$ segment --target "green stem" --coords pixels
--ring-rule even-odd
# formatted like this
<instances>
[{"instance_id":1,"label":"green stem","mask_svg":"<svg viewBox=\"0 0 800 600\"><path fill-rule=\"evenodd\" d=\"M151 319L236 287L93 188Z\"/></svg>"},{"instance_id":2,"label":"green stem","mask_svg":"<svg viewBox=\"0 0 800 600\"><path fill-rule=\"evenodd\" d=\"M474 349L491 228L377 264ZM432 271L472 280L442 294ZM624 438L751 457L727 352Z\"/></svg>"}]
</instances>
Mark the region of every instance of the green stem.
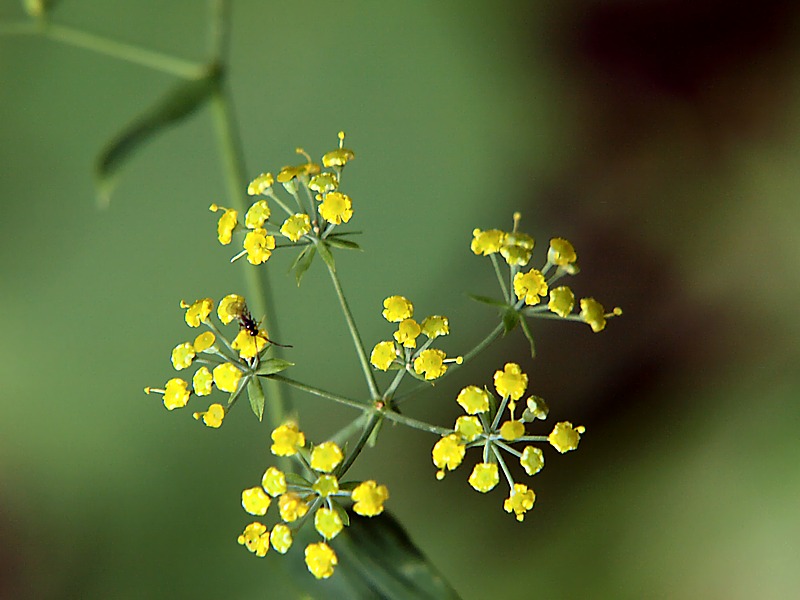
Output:
<instances>
[{"instance_id":1,"label":"green stem","mask_svg":"<svg viewBox=\"0 0 800 600\"><path fill-rule=\"evenodd\" d=\"M283 383L300 390L344 405L364 411L372 409L370 405L338 395L332 393L277 374L262 376L273 381Z\"/></svg>"},{"instance_id":2,"label":"green stem","mask_svg":"<svg viewBox=\"0 0 800 600\"><path fill-rule=\"evenodd\" d=\"M448 429L429 424L400 414L395 412L387 411L383 411L381 415L385 418L407 426L416 429L439 435L446 435L452 433L452 429Z\"/></svg>"},{"instance_id":3,"label":"green stem","mask_svg":"<svg viewBox=\"0 0 800 600\"><path fill-rule=\"evenodd\" d=\"M376 411L371 413L363 427L362 433L353 448L349 451L349 455L337 470L338 477L341 478L347 471L361 452L380 419L380 414Z\"/></svg>"},{"instance_id":4,"label":"green stem","mask_svg":"<svg viewBox=\"0 0 800 600\"><path fill-rule=\"evenodd\" d=\"M134 45L128 44L67 26L49 23L43 23L40 27L32 28L31 33L40 32L43 36L52 40L88 50L107 56L149 68L185 79L194 79L200 77L205 72L206 66Z\"/></svg>"},{"instance_id":5,"label":"green stem","mask_svg":"<svg viewBox=\"0 0 800 600\"><path fill-rule=\"evenodd\" d=\"M503 278L497 259L496 254L491 254L490 256L494 269L496 275L502 291L504 299L509 302L511 301L508 289Z\"/></svg>"},{"instance_id":6,"label":"green stem","mask_svg":"<svg viewBox=\"0 0 800 600\"><path fill-rule=\"evenodd\" d=\"M373 400L380 400L380 393L366 354L362 341L346 299L343 293L339 279L336 273L331 267L326 264L329 273L331 278L345 318L367 383Z\"/></svg>"},{"instance_id":7,"label":"green stem","mask_svg":"<svg viewBox=\"0 0 800 600\"><path fill-rule=\"evenodd\" d=\"M245 195L246 178L243 153L229 95L224 87L224 80L212 94L212 105L217 135L225 170L227 190L230 204L242 214L246 209ZM263 315L270 315L270 330L275 339L281 339L275 320L274 302L269 284L261 270L248 267L244 272L247 296L251 311L259 318ZM270 411L271 419L274 424L282 423L289 412L289 401L285 398L281 386L271 380L268 385L267 402ZM275 356L281 354L275 349Z\"/></svg>"}]
</instances>

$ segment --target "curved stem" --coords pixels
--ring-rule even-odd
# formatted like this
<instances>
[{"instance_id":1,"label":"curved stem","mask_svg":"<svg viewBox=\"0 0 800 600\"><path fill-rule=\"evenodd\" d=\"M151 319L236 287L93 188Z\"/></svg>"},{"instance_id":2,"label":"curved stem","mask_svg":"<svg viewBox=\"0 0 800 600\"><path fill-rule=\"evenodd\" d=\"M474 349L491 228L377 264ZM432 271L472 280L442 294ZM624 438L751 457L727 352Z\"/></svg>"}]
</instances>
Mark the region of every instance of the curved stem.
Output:
<instances>
[{"instance_id":1,"label":"curved stem","mask_svg":"<svg viewBox=\"0 0 800 600\"><path fill-rule=\"evenodd\" d=\"M367 383L373 400L378 400L380 395L375 378L367 358L360 335L354 321L353 317L346 299L343 293L340 282L336 273L327 263L326 266L331 278L345 318Z\"/></svg>"}]
</instances>

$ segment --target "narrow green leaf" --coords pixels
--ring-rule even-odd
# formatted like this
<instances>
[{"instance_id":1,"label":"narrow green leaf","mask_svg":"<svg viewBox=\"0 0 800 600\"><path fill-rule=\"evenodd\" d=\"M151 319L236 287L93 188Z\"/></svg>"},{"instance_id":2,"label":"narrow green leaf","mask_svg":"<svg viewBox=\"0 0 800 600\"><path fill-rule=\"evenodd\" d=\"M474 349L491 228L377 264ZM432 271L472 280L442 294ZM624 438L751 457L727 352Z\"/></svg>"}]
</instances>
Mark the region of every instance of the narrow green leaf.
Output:
<instances>
[{"instance_id":1,"label":"narrow green leaf","mask_svg":"<svg viewBox=\"0 0 800 600\"><path fill-rule=\"evenodd\" d=\"M316 246L320 255L326 264L331 270L335 272L335 262L334 258L329 249L325 241L321 241Z\"/></svg>"},{"instance_id":2,"label":"narrow green leaf","mask_svg":"<svg viewBox=\"0 0 800 600\"><path fill-rule=\"evenodd\" d=\"M519 320L522 330L525 336L529 342L531 351L531 357L535 358L536 354L535 347L535 343L533 335L525 318L521 317Z\"/></svg>"},{"instance_id":3,"label":"narrow green leaf","mask_svg":"<svg viewBox=\"0 0 800 600\"><path fill-rule=\"evenodd\" d=\"M245 384L240 384L235 392L231 393L227 404L226 411L230 409L236 402L243 392L246 386L246 381Z\"/></svg>"},{"instance_id":4,"label":"narrow green leaf","mask_svg":"<svg viewBox=\"0 0 800 600\"><path fill-rule=\"evenodd\" d=\"M504 334L508 333L514 329L519 321L519 315L517 311L512 308L510 308L503 313L503 318Z\"/></svg>"},{"instance_id":5,"label":"narrow green leaf","mask_svg":"<svg viewBox=\"0 0 800 600\"><path fill-rule=\"evenodd\" d=\"M316 248L313 246L309 246L308 251L303 253L298 261L297 265L295 268L295 275L298 288L304 275L310 267L313 260L316 254Z\"/></svg>"},{"instance_id":6,"label":"narrow green leaf","mask_svg":"<svg viewBox=\"0 0 800 600\"><path fill-rule=\"evenodd\" d=\"M478 295L474 295L470 294L469 297L474 300L481 303L493 306L500 308L509 308L508 303L503 301L494 299L490 297Z\"/></svg>"},{"instance_id":7,"label":"narrow green leaf","mask_svg":"<svg viewBox=\"0 0 800 600\"><path fill-rule=\"evenodd\" d=\"M324 240L331 246L337 248L355 250L362 250L361 246L355 242L348 240L340 238L328 237Z\"/></svg>"},{"instance_id":8,"label":"narrow green leaf","mask_svg":"<svg viewBox=\"0 0 800 600\"><path fill-rule=\"evenodd\" d=\"M205 104L219 84L221 73L220 68L212 67L203 77L181 82L130 123L106 145L96 161L95 176L101 203L108 204L118 173L132 156L158 133L188 116Z\"/></svg>"},{"instance_id":9,"label":"narrow green leaf","mask_svg":"<svg viewBox=\"0 0 800 600\"><path fill-rule=\"evenodd\" d=\"M311 487L313 483L308 480L300 475L292 472L288 471L284 472L285 478L287 483L291 485Z\"/></svg>"},{"instance_id":10,"label":"narrow green leaf","mask_svg":"<svg viewBox=\"0 0 800 600\"><path fill-rule=\"evenodd\" d=\"M293 261L288 271L289 272L293 271L298 265L308 252L314 246L306 245L301 252L299 252ZM289 247L288 245L285 247Z\"/></svg>"},{"instance_id":11,"label":"narrow green leaf","mask_svg":"<svg viewBox=\"0 0 800 600\"><path fill-rule=\"evenodd\" d=\"M265 396L260 381L257 377L251 377L248 382L247 387L248 396L250 401L251 408L260 422L263 418L263 415L265 403Z\"/></svg>"},{"instance_id":12,"label":"narrow green leaf","mask_svg":"<svg viewBox=\"0 0 800 600\"><path fill-rule=\"evenodd\" d=\"M349 514L342 505L337 502L333 501L331 504L334 511L338 514L341 519L344 526L347 527L350 525L350 519Z\"/></svg>"},{"instance_id":13,"label":"narrow green leaf","mask_svg":"<svg viewBox=\"0 0 800 600\"><path fill-rule=\"evenodd\" d=\"M270 358L262 361L261 362L258 369L256 370L256 374L262 376L271 375L282 371L294 365L294 363L278 358Z\"/></svg>"}]
</instances>

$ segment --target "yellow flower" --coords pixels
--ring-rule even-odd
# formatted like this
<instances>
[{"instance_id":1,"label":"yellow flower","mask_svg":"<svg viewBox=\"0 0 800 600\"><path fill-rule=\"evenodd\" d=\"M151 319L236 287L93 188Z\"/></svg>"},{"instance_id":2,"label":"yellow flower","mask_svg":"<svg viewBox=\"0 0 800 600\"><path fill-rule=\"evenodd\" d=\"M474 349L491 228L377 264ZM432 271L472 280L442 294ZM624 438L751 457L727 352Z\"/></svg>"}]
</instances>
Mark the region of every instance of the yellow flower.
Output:
<instances>
[{"instance_id":1,"label":"yellow flower","mask_svg":"<svg viewBox=\"0 0 800 600\"><path fill-rule=\"evenodd\" d=\"M555 425L553 431L548 435L548 440L552 446L558 450L562 454L577 448L581 436L585 431L585 427L581 426L575 427L569 422L560 422Z\"/></svg>"},{"instance_id":2,"label":"yellow flower","mask_svg":"<svg viewBox=\"0 0 800 600\"><path fill-rule=\"evenodd\" d=\"M389 297L384 300L383 305L385 310L382 313L385 319L390 322L400 322L413 316L413 304L403 296L395 295Z\"/></svg>"},{"instance_id":3,"label":"yellow flower","mask_svg":"<svg viewBox=\"0 0 800 600\"><path fill-rule=\"evenodd\" d=\"M322 160L324 166L328 168L333 167L344 167L348 162L354 158L354 153L353 151L343 147L345 135L343 131L340 131L338 135L339 139L339 148L338 148L323 155Z\"/></svg>"},{"instance_id":4,"label":"yellow flower","mask_svg":"<svg viewBox=\"0 0 800 600\"><path fill-rule=\"evenodd\" d=\"M271 496L275 497L285 493L287 490L287 484L285 474L274 466L270 466L265 472L262 478L262 486Z\"/></svg>"},{"instance_id":5,"label":"yellow flower","mask_svg":"<svg viewBox=\"0 0 800 600\"><path fill-rule=\"evenodd\" d=\"M494 375L494 382L497 392L503 397L510 397L511 400L515 401L522 397L527 387L528 382L528 378L526 374L522 372L519 365L515 363L507 363L504 367L503 371L496 371Z\"/></svg>"},{"instance_id":6,"label":"yellow flower","mask_svg":"<svg viewBox=\"0 0 800 600\"><path fill-rule=\"evenodd\" d=\"M532 396L526 400L527 409L532 417L538 419L545 420L549 412L549 408L543 398L536 396Z\"/></svg>"},{"instance_id":7,"label":"yellow flower","mask_svg":"<svg viewBox=\"0 0 800 600\"><path fill-rule=\"evenodd\" d=\"M190 343L187 342L180 344L173 349L171 355L171 362L176 370L181 370L190 366L195 356L195 351L193 345Z\"/></svg>"},{"instance_id":8,"label":"yellow flower","mask_svg":"<svg viewBox=\"0 0 800 600\"><path fill-rule=\"evenodd\" d=\"M373 348L370 358L370 362L377 368L384 371L387 371L396 357L397 353L395 343L390 341L386 341L380 342Z\"/></svg>"},{"instance_id":9,"label":"yellow flower","mask_svg":"<svg viewBox=\"0 0 800 600\"><path fill-rule=\"evenodd\" d=\"M333 173L321 173L311 178L308 185L309 189L319 193L324 194L336 190L339 184L337 175Z\"/></svg>"},{"instance_id":10,"label":"yellow flower","mask_svg":"<svg viewBox=\"0 0 800 600\"><path fill-rule=\"evenodd\" d=\"M514 512L518 521L523 521L526 512L533 507L535 500L535 495L533 491L528 489L526 485L522 484L514 484L514 487L509 496L504 503L504 508L506 512Z\"/></svg>"},{"instance_id":11,"label":"yellow flower","mask_svg":"<svg viewBox=\"0 0 800 600\"><path fill-rule=\"evenodd\" d=\"M181 301L180 307L186 309L185 320L190 327L198 327L202 322L206 321L213 308L213 301L209 298L204 298L206 299L197 300L193 303L191 305Z\"/></svg>"},{"instance_id":12,"label":"yellow flower","mask_svg":"<svg viewBox=\"0 0 800 600\"><path fill-rule=\"evenodd\" d=\"M436 475L437 479L442 480L445 474L445 468L452 471L460 465L464 457L466 448L460 436L456 434L449 434L438 441L433 448L432 453L433 464L439 469Z\"/></svg>"},{"instance_id":13,"label":"yellow flower","mask_svg":"<svg viewBox=\"0 0 800 600\"><path fill-rule=\"evenodd\" d=\"M326 221L332 224L337 225L350 220L353 214L351 198L347 195L339 192L331 192L322 197L322 202L319 207L319 213ZM321 196L317 196L318 201Z\"/></svg>"},{"instance_id":14,"label":"yellow flower","mask_svg":"<svg viewBox=\"0 0 800 600\"><path fill-rule=\"evenodd\" d=\"M539 472L544 467L544 457L541 449L531 446L526 446L520 459L520 463L528 475L532 476Z\"/></svg>"},{"instance_id":15,"label":"yellow flower","mask_svg":"<svg viewBox=\"0 0 800 600\"><path fill-rule=\"evenodd\" d=\"M483 231L477 228L473 230L473 239L471 243L471 249L474 254L486 256L500 251L507 234L505 232L495 229Z\"/></svg>"},{"instance_id":16,"label":"yellow flower","mask_svg":"<svg viewBox=\"0 0 800 600\"><path fill-rule=\"evenodd\" d=\"M414 361L414 370L418 375L425 374L425 380L432 380L442 376L447 370L447 365L443 364L447 354L441 350L437 349L427 349L422 351L418 357Z\"/></svg>"},{"instance_id":17,"label":"yellow flower","mask_svg":"<svg viewBox=\"0 0 800 600\"><path fill-rule=\"evenodd\" d=\"M525 299L526 305L534 305L539 303L541 298L547 294L548 288L544 275L539 271L535 269L531 269L526 273L517 273L514 278L513 283L515 293L518 299Z\"/></svg>"},{"instance_id":18,"label":"yellow flower","mask_svg":"<svg viewBox=\"0 0 800 600\"><path fill-rule=\"evenodd\" d=\"M338 563L338 559L334 551L328 545L323 542L309 544L305 550L305 561L309 571L318 579L326 579L332 575L335 567Z\"/></svg>"},{"instance_id":19,"label":"yellow flower","mask_svg":"<svg viewBox=\"0 0 800 600\"><path fill-rule=\"evenodd\" d=\"M313 469L326 473L330 473L333 469L341 463L344 458L343 452L338 445L333 442L328 441L315 446L311 454L310 464Z\"/></svg>"},{"instance_id":20,"label":"yellow flower","mask_svg":"<svg viewBox=\"0 0 800 600\"><path fill-rule=\"evenodd\" d=\"M213 376L209 369L205 366L203 366L196 371L193 377L193 381L192 381L194 393L199 396L206 396L212 393Z\"/></svg>"},{"instance_id":21,"label":"yellow flower","mask_svg":"<svg viewBox=\"0 0 800 600\"><path fill-rule=\"evenodd\" d=\"M489 408L489 395L487 391L476 386L473 385L463 388L456 398L456 400L466 412L471 415L487 412Z\"/></svg>"},{"instance_id":22,"label":"yellow flower","mask_svg":"<svg viewBox=\"0 0 800 600\"><path fill-rule=\"evenodd\" d=\"M548 309L552 312L562 317L567 317L573 310L575 299L574 294L568 286L560 286L550 291L550 298L548 304Z\"/></svg>"},{"instance_id":23,"label":"yellow flower","mask_svg":"<svg viewBox=\"0 0 800 600\"><path fill-rule=\"evenodd\" d=\"M589 324L594 332L600 332L606 327L606 320L603 306L593 298L584 298L580 300L581 311L580 314L580 319Z\"/></svg>"},{"instance_id":24,"label":"yellow flower","mask_svg":"<svg viewBox=\"0 0 800 600\"><path fill-rule=\"evenodd\" d=\"M297 242L302 236L310 232L311 228L310 219L308 215L304 213L298 213L286 219L280 229L280 233L289 239L293 242Z\"/></svg>"},{"instance_id":25,"label":"yellow flower","mask_svg":"<svg viewBox=\"0 0 800 600\"><path fill-rule=\"evenodd\" d=\"M246 527L243 533L239 536L237 541L241 545L245 545L248 550L260 557L264 557L269 549L269 542L270 536L266 526L258 522L253 522Z\"/></svg>"},{"instance_id":26,"label":"yellow flower","mask_svg":"<svg viewBox=\"0 0 800 600\"><path fill-rule=\"evenodd\" d=\"M274 443L271 447L272 453L278 456L290 456L296 454L297 450L305 445L305 437L302 431L300 431L296 423L289 422L279 426L272 432L271 437Z\"/></svg>"},{"instance_id":27,"label":"yellow flower","mask_svg":"<svg viewBox=\"0 0 800 600\"><path fill-rule=\"evenodd\" d=\"M247 228L252 229L262 228L269 217L271 213L270 209L266 200L260 200L251 205L245 216L245 224Z\"/></svg>"},{"instance_id":28,"label":"yellow flower","mask_svg":"<svg viewBox=\"0 0 800 600\"><path fill-rule=\"evenodd\" d=\"M361 482L352 492L352 498L354 502L353 509L358 515L371 517L378 515L384 510L384 503L389 497L389 493L386 485L379 485L373 480Z\"/></svg>"},{"instance_id":29,"label":"yellow flower","mask_svg":"<svg viewBox=\"0 0 800 600\"><path fill-rule=\"evenodd\" d=\"M224 363L213 368L213 376L214 382L220 390L230 393L234 393L237 389L242 376L242 371L232 363Z\"/></svg>"},{"instance_id":30,"label":"yellow flower","mask_svg":"<svg viewBox=\"0 0 800 600\"><path fill-rule=\"evenodd\" d=\"M459 434L465 441L469 442L474 440L484 431L478 418L474 416L461 416L456 421L455 428L455 432Z\"/></svg>"},{"instance_id":31,"label":"yellow flower","mask_svg":"<svg viewBox=\"0 0 800 600\"><path fill-rule=\"evenodd\" d=\"M296 520L304 516L308 510L308 506L304 500L297 494L293 492L286 492L279 497L279 511L282 520L288 523Z\"/></svg>"},{"instance_id":32,"label":"yellow flower","mask_svg":"<svg viewBox=\"0 0 800 600\"><path fill-rule=\"evenodd\" d=\"M485 493L489 491L495 487L499 481L498 463L478 463L475 466L468 480L471 486L476 490L480 492Z\"/></svg>"},{"instance_id":33,"label":"yellow flower","mask_svg":"<svg viewBox=\"0 0 800 600\"><path fill-rule=\"evenodd\" d=\"M165 391L163 399L164 405L169 411L186 406L190 396L187 382L179 378L173 378L168 381L165 387Z\"/></svg>"},{"instance_id":34,"label":"yellow flower","mask_svg":"<svg viewBox=\"0 0 800 600\"><path fill-rule=\"evenodd\" d=\"M335 510L329 508L323 507L317 510L315 516L315 528L325 540L329 540L333 538L343 529L344 525L340 516Z\"/></svg>"},{"instance_id":35,"label":"yellow flower","mask_svg":"<svg viewBox=\"0 0 800 600\"><path fill-rule=\"evenodd\" d=\"M245 237L243 246L247 253L248 262L254 265L258 265L267 261L275 248L275 237L267 234L266 230L262 228L251 230Z\"/></svg>"},{"instance_id":36,"label":"yellow flower","mask_svg":"<svg viewBox=\"0 0 800 600\"><path fill-rule=\"evenodd\" d=\"M518 232L507 233L499 252L510 266L524 266L529 262L534 244L534 238L526 234Z\"/></svg>"},{"instance_id":37,"label":"yellow flower","mask_svg":"<svg viewBox=\"0 0 800 600\"><path fill-rule=\"evenodd\" d=\"M406 348L416 348L416 338L421 334L421 327L417 322L410 318L404 320L399 324L398 329L394 334L394 338Z\"/></svg>"},{"instance_id":38,"label":"yellow flower","mask_svg":"<svg viewBox=\"0 0 800 600\"><path fill-rule=\"evenodd\" d=\"M327 474L322 474L312 486L312 488L319 496L324 498L332 495L338 493L339 489L339 485L338 480L335 476Z\"/></svg>"},{"instance_id":39,"label":"yellow flower","mask_svg":"<svg viewBox=\"0 0 800 600\"><path fill-rule=\"evenodd\" d=\"M242 492L242 505L245 511L252 515L259 516L265 515L271 503L271 499L261 487L255 487L246 489Z\"/></svg>"},{"instance_id":40,"label":"yellow flower","mask_svg":"<svg viewBox=\"0 0 800 600\"><path fill-rule=\"evenodd\" d=\"M266 346L268 342L267 334L261 329L257 336L253 336L245 329L241 329L234 340L231 344L231 348L238 350L241 358L253 358L259 354Z\"/></svg>"},{"instance_id":41,"label":"yellow flower","mask_svg":"<svg viewBox=\"0 0 800 600\"><path fill-rule=\"evenodd\" d=\"M244 298L242 296L235 294L229 294L221 300L217 310L218 317L223 324L227 325L232 321L238 319L243 313L246 306Z\"/></svg>"},{"instance_id":42,"label":"yellow flower","mask_svg":"<svg viewBox=\"0 0 800 600\"><path fill-rule=\"evenodd\" d=\"M547 257L549 262L560 267L565 267L577 261L577 255L572 245L568 240L561 238L551 238Z\"/></svg>"},{"instance_id":43,"label":"yellow flower","mask_svg":"<svg viewBox=\"0 0 800 600\"><path fill-rule=\"evenodd\" d=\"M219 428L221 425L225 415L225 409L220 403L215 403L210 405L208 410L204 412L199 412L193 413L193 417L197 420L202 418L205 425L212 428Z\"/></svg>"},{"instance_id":44,"label":"yellow flower","mask_svg":"<svg viewBox=\"0 0 800 600\"><path fill-rule=\"evenodd\" d=\"M449 322L447 317L436 315L425 318L421 325L421 332L430 339L432 339L449 334Z\"/></svg>"},{"instance_id":45,"label":"yellow flower","mask_svg":"<svg viewBox=\"0 0 800 600\"><path fill-rule=\"evenodd\" d=\"M217 212L220 210L224 211L221 217L219 218L217 228L218 234L218 238L221 244L226 245L230 244L232 237L232 233L237 224L238 216L238 212L233 209L226 209L215 204L211 204L210 211Z\"/></svg>"},{"instance_id":46,"label":"yellow flower","mask_svg":"<svg viewBox=\"0 0 800 600\"><path fill-rule=\"evenodd\" d=\"M274 526L270 536L270 541L273 548L279 553L284 554L288 551L292 544L293 540L291 529L286 525L282 523L279 523Z\"/></svg>"},{"instance_id":47,"label":"yellow flower","mask_svg":"<svg viewBox=\"0 0 800 600\"><path fill-rule=\"evenodd\" d=\"M198 335L195 339L192 345L195 352L199 353L209 349L214 345L216 339L214 333L210 331L206 331Z\"/></svg>"},{"instance_id":48,"label":"yellow flower","mask_svg":"<svg viewBox=\"0 0 800 600\"><path fill-rule=\"evenodd\" d=\"M523 436L525 432L524 424L520 421L513 420L502 423L499 432L502 438L507 441L513 441Z\"/></svg>"},{"instance_id":49,"label":"yellow flower","mask_svg":"<svg viewBox=\"0 0 800 600\"><path fill-rule=\"evenodd\" d=\"M261 195L273 185L274 179L271 173L262 173L250 182L247 189L248 195Z\"/></svg>"}]
</instances>

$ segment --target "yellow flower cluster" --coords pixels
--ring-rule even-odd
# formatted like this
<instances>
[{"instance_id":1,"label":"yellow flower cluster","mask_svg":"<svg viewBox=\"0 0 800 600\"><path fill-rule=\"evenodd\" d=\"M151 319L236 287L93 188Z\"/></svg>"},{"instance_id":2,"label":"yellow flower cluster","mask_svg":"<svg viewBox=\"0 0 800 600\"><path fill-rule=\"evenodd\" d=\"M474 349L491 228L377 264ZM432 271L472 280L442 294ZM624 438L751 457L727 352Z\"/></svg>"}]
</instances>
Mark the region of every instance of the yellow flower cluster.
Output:
<instances>
[{"instance_id":1,"label":"yellow flower cluster","mask_svg":"<svg viewBox=\"0 0 800 600\"><path fill-rule=\"evenodd\" d=\"M325 171L300 147L296 151L305 158L305 162L299 165L283 167L275 177L269 172L259 175L249 183L247 190L249 196L263 196L275 202L285 214L283 220L274 221L272 211L266 199L262 198L255 201L246 212L243 225L239 221L239 215L237 210L212 204L209 210L222 213L217 222L217 236L220 243L226 245L231 243L235 231L245 232L242 244L243 250L233 257L232 261L245 256L251 264L258 265L267 261L277 247L276 236L281 236L294 244L316 247L323 240L337 242L337 234L333 233L334 227L348 222L353 217L352 198L339 190L339 183L344 166L355 157L353 151L343 147L345 132L339 132L339 147L323 156L322 163L330 171ZM293 199L287 203L277 194L274 186L277 180Z\"/></svg>"},{"instance_id":2,"label":"yellow flower cluster","mask_svg":"<svg viewBox=\"0 0 800 600\"><path fill-rule=\"evenodd\" d=\"M520 418L515 418L516 402L524 396L528 385L528 378L517 363L508 363L494 374L494 387L501 400L498 406L488 389L472 385L462 389L455 400L467 414L457 419L452 432L442 437L433 447L432 458L437 470L437 479L443 479L447 470L454 470L461 464L468 448L479 447L483 449L483 461L475 465L468 481L475 490L485 493L495 488L499 482L501 469L506 479L510 492L504 503L505 512L513 512L519 521L523 520L526 512L534 506L535 494L527 486L514 481L503 457L503 452L515 457L528 475L534 475L544 467L544 455L540 448L526 444L521 453L511 444L531 442L548 442L561 453L577 448L581 435L586 431L582 426L575 427L569 422L557 423L549 436L526 436L525 424L537 419L545 419L549 410L541 398L532 395L526 402L527 406ZM502 421L507 406L510 418Z\"/></svg>"},{"instance_id":3,"label":"yellow flower cluster","mask_svg":"<svg viewBox=\"0 0 800 600\"><path fill-rule=\"evenodd\" d=\"M521 215L515 212L513 229L510 233L496 229L486 230L474 229L471 250L475 255L490 256L497 266L494 255L499 254L506 262L510 270L513 298L509 297L509 302L514 300L513 309L527 316L537 316L544 310L566 319L586 322L597 333L605 328L607 317L622 315L621 308L615 308L607 314L602 305L593 298L580 299L580 313L574 315L575 295L568 286L552 287L554 282L566 275L578 274L577 254L571 243L563 238L550 239L546 262L541 269L532 268L526 271L521 270L530 262L535 244L534 238L517 230ZM544 300L548 301L543 309L538 305Z\"/></svg>"},{"instance_id":4,"label":"yellow flower cluster","mask_svg":"<svg viewBox=\"0 0 800 600\"><path fill-rule=\"evenodd\" d=\"M435 339L449 334L449 323L448 318L440 315L428 316L420 323L413 319L414 309L413 304L404 296L394 295L385 299L383 303L384 309L382 313L387 322L398 324L398 329L393 333L394 341L382 341L377 343L371 352L370 361L375 368L384 371L392 369L403 369L421 379L434 380L444 375L450 363L462 364L462 357L448 359L444 351L429 348ZM418 349L417 342L420 335L424 335L427 339Z\"/></svg>"},{"instance_id":5,"label":"yellow flower cluster","mask_svg":"<svg viewBox=\"0 0 800 600\"><path fill-rule=\"evenodd\" d=\"M217 316L222 324L227 325L236 320L240 328L233 341L228 341L210 319L215 303L209 298L204 298L191 303L181 302L181 308L185 309L185 322L192 328L204 326L209 329L196 336L193 341L180 343L171 352L171 362L176 371L184 370L197 363L201 365L193 374L191 383L181 378L171 378L163 389L147 387L145 393L158 393L162 395L164 405L169 411L185 407L192 395L209 396L215 386L221 391L232 395L227 408L218 403L211 404L207 410L193 413L194 418L213 428L220 427L228 409L247 383L254 378L261 359L270 344L266 331L260 328L248 311L244 298L233 293L221 299L217 309Z\"/></svg>"},{"instance_id":6,"label":"yellow flower cluster","mask_svg":"<svg viewBox=\"0 0 800 600\"><path fill-rule=\"evenodd\" d=\"M357 514L369 517L381 514L389 494L386 487L370 480L340 488L337 470L346 457L338 445L330 441L311 446L295 422L286 422L273 430L271 452L278 456L296 456L308 477L284 472L273 466L269 467L262 476L261 485L243 490L241 498L244 510L253 516L265 516L276 497L279 521L270 530L258 520L248 524L237 541L258 557L265 557L270 547L282 554L286 554L293 542L293 534L310 515L314 514L314 526L323 541L306 545L305 560L308 570L318 579L331 577L338 562L337 555L328 543L336 537L350 521L341 502L348 499L353 502L353 511Z\"/></svg>"}]
</instances>

